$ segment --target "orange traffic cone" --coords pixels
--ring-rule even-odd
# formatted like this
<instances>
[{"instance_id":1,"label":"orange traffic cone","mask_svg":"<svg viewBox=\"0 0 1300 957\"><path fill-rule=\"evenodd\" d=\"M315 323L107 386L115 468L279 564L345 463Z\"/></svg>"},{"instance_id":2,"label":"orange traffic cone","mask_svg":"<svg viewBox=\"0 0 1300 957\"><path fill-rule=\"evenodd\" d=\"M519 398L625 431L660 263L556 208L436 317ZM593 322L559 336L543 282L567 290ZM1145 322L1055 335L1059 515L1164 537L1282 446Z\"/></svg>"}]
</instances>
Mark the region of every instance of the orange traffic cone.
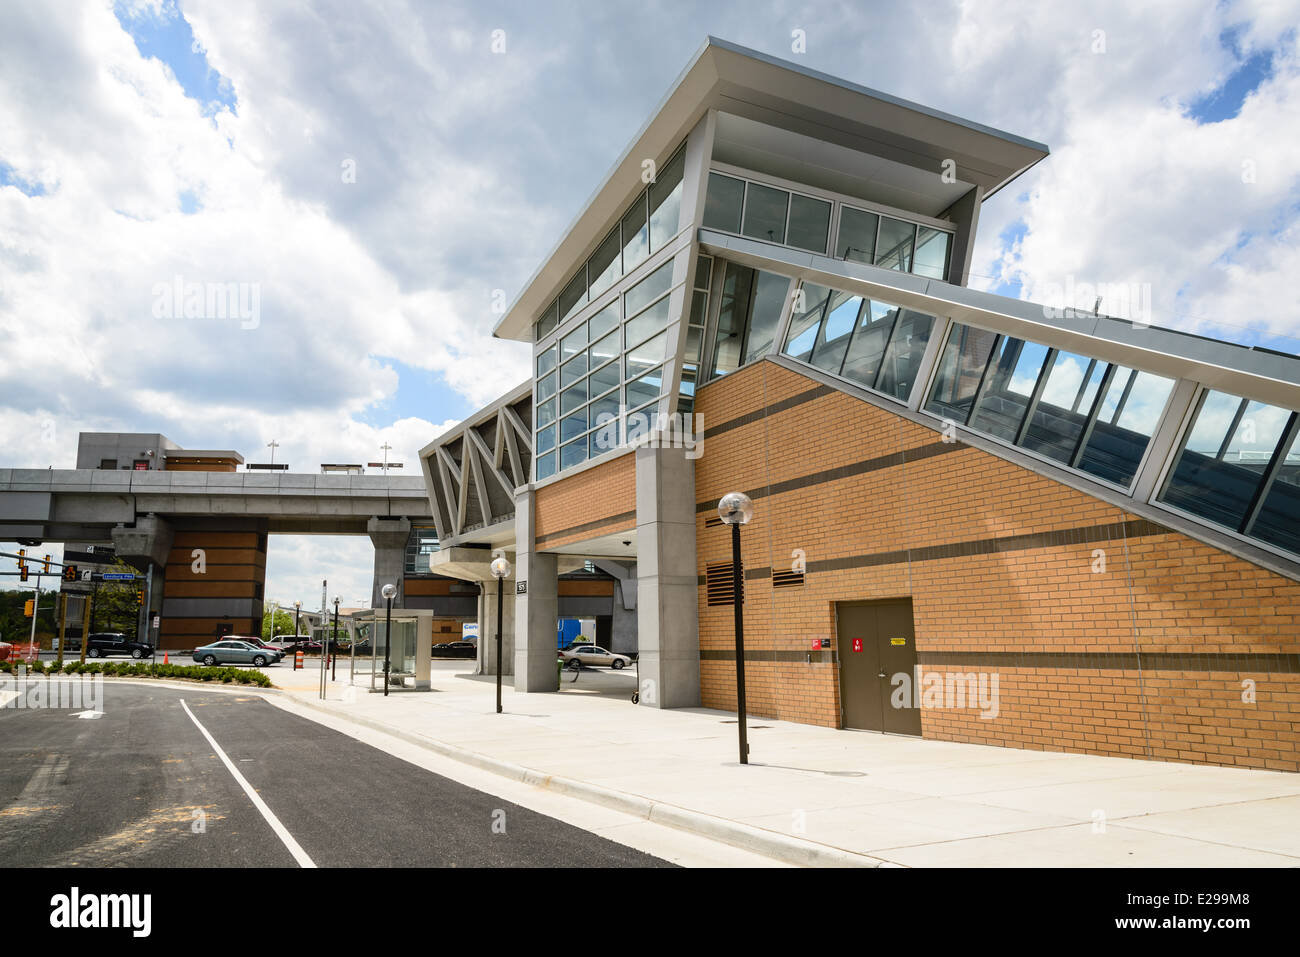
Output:
<instances>
[{"instance_id":1,"label":"orange traffic cone","mask_svg":"<svg viewBox=\"0 0 1300 957\"><path fill-rule=\"evenodd\" d=\"M168 654L165 651L164 656L164 665L169 664Z\"/></svg>"}]
</instances>

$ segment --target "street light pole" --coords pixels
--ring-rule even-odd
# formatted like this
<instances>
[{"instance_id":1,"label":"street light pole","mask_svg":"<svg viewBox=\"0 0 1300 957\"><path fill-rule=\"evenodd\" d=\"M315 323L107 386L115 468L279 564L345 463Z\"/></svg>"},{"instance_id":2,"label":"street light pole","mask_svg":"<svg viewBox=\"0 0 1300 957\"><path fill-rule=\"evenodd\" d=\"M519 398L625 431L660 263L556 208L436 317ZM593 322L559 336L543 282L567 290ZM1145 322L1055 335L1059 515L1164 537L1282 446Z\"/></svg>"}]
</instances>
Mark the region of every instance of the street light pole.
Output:
<instances>
[{"instance_id":1,"label":"street light pole","mask_svg":"<svg viewBox=\"0 0 1300 957\"><path fill-rule=\"evenodd\" d=\"M336 596L333 600L334 608L332 639L335 645L331 662L331 682L336 679L337 659L338 614L341 598Z\"/></svg>"},{"instance_id":2,"label":"street light pole","mask_svg":"<svg viewBox=\"0 0 1300 957\"><path fill-rule=\"evenodd\" d=\"M741 563L740 526L748 523L753 516L753 505L751 499L742 493L734 492L723 496L719 503L718 510L723 522L731 526L732 537L733 593L736 669L737 711L739 738L739 764L748 765L748 755L743 623L743 573Z\"/></svg>"},{"instance_id":3,"label":"street light pole","mask_svg":"<svg viewBox=\"0 0 1300 957\"><path fill-rule=\"evenodd\" d=\"M497 580L496 650L496 713L502 713L502 626L503 604L503 581L511 572L511 565L503 555L498 555L492 562L490 566L491 573Z\"/></svg>"},{"instance_id":4,"label":"street light pole","mask_svg":"<svg viewBox=\"0 0 1300 957\"><path fill-rule=\"evenodd\" d=\"M392 600L396 593L395 584L389 583L383 586L382 594L387 604L387 619L385 641L384 686L384 696L387 697L389 693L392 636L391 631L391 622Z\"/></svg>"}]
</instances>

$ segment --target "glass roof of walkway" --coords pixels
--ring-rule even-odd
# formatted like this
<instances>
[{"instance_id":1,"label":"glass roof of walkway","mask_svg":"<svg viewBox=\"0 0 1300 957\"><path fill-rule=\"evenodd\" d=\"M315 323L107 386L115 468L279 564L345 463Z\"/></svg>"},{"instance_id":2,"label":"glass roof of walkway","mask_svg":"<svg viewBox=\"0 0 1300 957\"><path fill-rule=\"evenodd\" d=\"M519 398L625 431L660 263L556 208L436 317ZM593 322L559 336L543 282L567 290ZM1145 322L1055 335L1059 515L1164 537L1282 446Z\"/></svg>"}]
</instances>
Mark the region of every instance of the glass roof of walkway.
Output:
<instances>
[{"instance_id":1,"label":"glass roof of walkway","mask_svg":"<svg viewBox=\"0 0 1300 957\"><path fill-rule=\"evenodd\" d=\"M755 359L775 358L826 382L1041 472L1086 489L1171 527L1214 542L1248 544L1247 557L1300 576L1300 357L1095 315L1073 316L1045 307L876 267L795 253L766 244L702 228L701 249L735 280L707 325L704 366L713 380ZM761 348L733 347L758 340Z\"/></svg>"}]
</instances>

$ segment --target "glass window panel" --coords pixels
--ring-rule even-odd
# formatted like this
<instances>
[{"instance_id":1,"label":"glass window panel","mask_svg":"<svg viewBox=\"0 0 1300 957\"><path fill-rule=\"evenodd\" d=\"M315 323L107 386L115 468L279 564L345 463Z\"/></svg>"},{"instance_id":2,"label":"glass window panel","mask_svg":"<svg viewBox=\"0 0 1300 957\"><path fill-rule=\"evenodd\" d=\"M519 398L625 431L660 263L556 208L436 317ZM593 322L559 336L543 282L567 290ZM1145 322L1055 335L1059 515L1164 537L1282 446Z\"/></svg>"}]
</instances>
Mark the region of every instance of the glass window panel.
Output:
<instances>
[{"instance_id":1,"label":"glass window panel","mask_svg":"<svg viewBox=\"0 0 1300 957\"><path fill-rule=\"evenodd\" d=\"M789 193L785 191L755 183L748 183L742 230L743 235L776 243L784 243Z\"/></svg>"},{"instance_id":2,"label":"glass window panel","mask_svg":"<svg viewBox=\"0 0 1300 957\"><path fill-rule=\"evenodd\" d=\"M557 352L556 347L553 345L544 351L538 354L536 360L536 375L540 377L544 375L556 366Z\"/></svg>"},{"instance_id":3,"label":"glass window panel","mask_svg":"<svg viewBox=\"0 0 1300 957\"><path fill-rule=\"evenodd\" d=\"M584 405L588 398L587 383L585 379L562 392L560 398L560 409L562 416L569 413Z\"/></svg>"},{"instance_id":4,"label":"glass window panel","mask_svg":"<svg viewBox=\"0 0 1300 957\"><path fill-rule=\"evenodd\" d=\"M685 350L685 359L690 360L698 361L700 357L700 349L702 342L702 336L703 330L701 327L691 326L687 328L687 336Z\"/></svg>"},{"instance_id":5,"label":"glass window panel","mask_svg":"<svg viewBox=\"0 0 1300 957\"><path fill-rule=\"evenodd\" d=\"M1249 531L1251 535L1263 541L1295 553L1300 553L1300 436L1296 437L1289 450L1281 460L1278 471L1260 506L1258 516Z\"/></svg>"},{"instance_id":6,"label":"glass window panel","mask_svg":"<svg viewBox=\"0 0 1300 957\"><path fill-rule=\"evenodd\" d=\"M876 264L889 269L906 272L911 272L916 228L914 224L882 216L879 232L878 247L876 251Z\"/></svg>"},{"instance_id":7,"label":"glass window panel","mask_svg":"<svg viewBox=\"0 0 1300 957\"><path fill-rule=\"evenodd\" d=\"M655 181L649 185L650 228L650 252L658 250L678 232L685 149L678 152L664 168L657 170Z\"/></svg>"},{"instance_id":8,"label":"glass window panel","mask_svg":"<svg viewBox=\"0 0 1300 957\"><path fill-rule=\"evenodd\" d=\"M795 296L790 327L784 352L794 358L803 361L809 361L818 335L819 326L831 291L827 287L804 282Z\"/></svg>"},{"instance_id":9,"label":"glass window panel","mask_svg":"<svg viewBox=\"0 0 1300 957\"><path fill-rule=\"evenodd\" d=\"M554 425L538 429L536 441L537 443L537 450L539 454L546 452L554 448L556 443L556 429Z\"/></svg>"},{"instance_id":10,"label":"glass window panel","mask_svg":"<svg viewBox=\"0 0 1300 957\"><path fill-rule=\"evenodd\" d=\"M557 403L556 399L552 398L543 402L539 402L536 407L536 417L538 426L544 426L553 422L556 416L556 407Z\"/></svg>"},{"instance_id":11,"label":"glass window panel","mask_svg":"<svg viewBox=\"0 0 1300 957\"><path fill-rule=\"evenodd\" d=\"M912 270L915 274L937 279L945 279L950 235L940 230L927 227L918 227L918 232L914 266Z\"/></svg>"},{"instance_id":12,"label":"glass window panel","mask_svg":"<svg viewBox=\"0 0 1300 957\"><path fill-rule=\"evenodd\" d=\"M538 379L536 388L538 402L544 400L555 394L557 386L557 373L551 373L544 377Z\"/></svg>"},{"instance_id":13,"label":"glass window panel","mask_svg":"<svg viewBox=\"0 0 1300 957\"><path fill-rule=\"evenodd\" d=\"M739 234L745 186L744 181L720 174L711 172L709 176L705 207L702 224L705 227Z\"/></svg>"},{"instance_id":14,"label":"glass window panel","mask_svg":"<svg viewBox=\"0 0 1300 957\"><path fill-rule=\"evenodd\" d=\"M658 330L663 329L668 323L671 296L664 296L663 298L626 324L626 343L631 346L635 346Z\"/></svg>"},{"instance_id":15,"label":"glass window panel","mask_svg":"<svg viewBox=\"0 0 1300 957\"><path fill-rule=\"evenodd\" d=\"M538 482L547 478L554 474L556 469L556 454L553 452L543 455L539 455L536 460L536 473Z\"/></svg>"},{"instance_id":16,"label":"glass window panel","mask_svg":"<svg viewBox=\"0 0 1300 957\"><path fill-rule=\"evenodd\" d=\"M627 273L646 258L649 252L646 204L646 194L643 192L625 215L621 223L621 234L623 245L623 274Z\"/></svg>"},{"instance_id":17,"label":"glass window panel","mask_svg":"<svg viewBox=\"0 0 1300 957\"><path fill-rule=\"evenodd\" d=\"M559 307L560 321L564 321L579 310L586 302L587 289L586 270L584 265L573 278L560 295L558 303Z\"/></svg>"},{"instance_id":18,"label":"glass window panel","mask_svg":"<svg viewBox=\"0 0 1300 957\"><path fill-rule=\"evenodd\" d=\"M666 353L667 333L664 332L629 352L627 358L627 377L633 377L663 361Z\"/></svg>"},{"instance_id":19,"label":"glass window panel","mask_svg":"<svg viewBox=\"0 0 1300 957\"><path fill-rule=\"evenodd\" d=\"M593 430L588 437L590 458L594 458L609 451L619 448L620 442L619 428L616 413L612 417L607 415L603 420L593 419Z\"/></svg>"},{"instance_id":20,"label":"glass window panel","mask_svg":"<svg viewBox=\"0 0 1300 957\"><path fill-rule=\"evenodd\" d=\"M877 228L879 219L876 214L841 206L837 243L833 253L836 257L870 264L874 263Z\"/></svg>"},{"instance_id":21,"label":"glass window panel","mask_svg":"<svg viewBox=\"0 0 1300 957\"><path fill-rule=\"evenodd\" d=\"M620 319L619 302L617 297L614 301L591 317L588 321L589 337L591 341L598 340L605 334L619 325Z\"/></svg>"},{"instance_id":22,"label":"glass window panel","mask_svg":"<svg viewBox=\"0 0 1300 957\"><path fill-rule=\"evenodd\" d=\"M988 376L976 410L970 421L971 427L1010 442L1016 440L1049 348L1040 344L1003 336L995 353L995 365Z\"/></svg>"},{"instance_id":23,"label":"glass window panel","mask_svg":"<svg viewBox=\"0 0 1300 957\"><path fill-rule=\"evenodd\" d=\"M592 373L589 377L589 391L591 395L598 395L618 385L622 380L619 362L615 361Z\"/></svg>"},{"instance_id":24,"label":"glass window panel","mask_svg":"<svg viewBox=\"0 0 1300 957\"><path fill-rule=\"evenodd\" d=\"M1101 402L1099 411L1078 462L1077 468L1126 488L1132 480L1173 386L1173 381L1149 373L1118 367Z\"/></svg>"},{"instance_id":25,"label":"glass window panel","mask_svg":"<svg viewBox=\"0 0 1300 957\"><path fill-rule=\"evenodd\" d=\"M587 327L585 323L576 328L562 339L560 344L561 360L566 360L584 350L587 344Z\"/></svg>"},{"instance_id":26,"label":"glass window panel","mask_svg":"<svg viewBox=\"0 0 1300 957\"><path fill-rule=\"evenodd\" d=\"M1024 436L1021 446L1068 465L1087 423L1100 381L1104 377L1106 364L1070 352L1058 352L1047 372L1042 394Z\"/></svg>"},{"instance_id":27,"label":"glass window panel","mask_svg":"<svg viewBox=\"0 0 1300 957\"><path fill-rule=\"evenodd\" d=\"M587 459L587 439L581 439L561 447L560 454L560 470L566 469L580 464Z\"/></svg>"},{"instance_id":28,"label":"glass window panel","mask_svg":"<svg viewBox=\"0 0 1300 957\"><path fill-rule=\"evenodd\" d=\"M1206 393L1197 412L1196 420L1166 485L1162 500L1215 523L1234 529L1241 527L1255 498L1264 474L1288 424L1291 411L1255 401L1244 402L1241 398L1211 390Z\"/></svg>"},{"instance_id":29,"label":"glass window panel","mask_svg":"<svg viewBox=\"0 0 1300 957\"><path fill-rule=\"evenodd\" d=\"M904 309L899 319L877 378L876 389L905 402L909 397L925 351L935 324L934 316Z\"/></svg>"},{"instance_id":30,"label":"glass window panel","mask_svg":"<svg viewBox=\"0 0 1300 957\"><path fill-rule=\"evenodd\" d=\"M625 295L625 315L630 319L664 293L668 291L672 284L673 261L670 259L627 291Z\"/></svg>"},{"instance_id":31,"label":"glass window panel","mask_svg":"<svg viewBox=\"0 0 1300 957\"><path fill-rule=\"evenodd\" d=\"M932 413L965 424L983 373L998 337L996 333L955 323L945 345L931 393L925 408Z\"/></svg>"},{"instance_id":32,"label":"glass window panel","mask_svg":"<svg viewBox=\"0 0 1300 957\"><path fill-rule=\"evenodd\" d=\"M712 258L705 256L697 256L696 270L694 282L694 289L707 290L711 281Z\"/></svg>"},{"instance_id":33,"label":"glass window panel","mask_svg":"<svg viewBox=\"0 0 1300 957\"><path fill-rule=\"evenodd\" d=\"M828 304L826 317L821 326L811 359L812 364L836 374L840 372L849 341L856 326L859 312L863 304L862 297L838 290L833 290Z\"/></svg>"},{"instance_id":34,"label":"glass window panel","mask_svg":"<svg viewBox=\"0 0 1300 957\"><path fill-rule=\"evenodd\" d=\"M620 351L620 335L616 329L611 335L606 336L589 349L589 368L594 369L618 355Z\"/></svg>"},{"instance_id":35,"label":"glass window panel","mask_svg":"<svg viewBox=\"0 0 1300 957\"><path fill-rule=\"evenodd\" d=\"M754 270L732 263L727 263L722 286L721 299L713 349L711 377L723 375L739 367L743 337L755 275Z\"/></svg>"},{"instance_id":36,"label":"glass window panel","mask_svg":"<svg viewBox=\"0 0 1300 957\"><path fill-rule=\"evenodd\" d=\"M626 394L626 404L628 408L634 408L660 395L662 391L663 383L662 368L647 373L639 378L629 382L625 388Z\"/></svg>"},{"instance_id":37,"label":"glass window panel","mask_svg":"<svg viewBox=\"0 0 1300 957\"><path fill-rule=\"evenodd\" d=\"M689 324L702 326L706 323L707 313L708 293L700 291L694 291L692 297L691 310L689 318Z\"/></svg>"},{"instance_id":38,"label":"glass window panel","mask_svg":"<svg viewBox=\"0 0 1300 957\"><path fill-rule=\"evenodd\" d=\"M753 361L772 351L786 297L790 288L790 280L786 277L759 270L755 285L745 341L745 363Z\"/></svg>"},{"instance_id":39,"label":"glass window panel","mask_svg":"<svg viewBox=\"0 0 1300 957\"><path fill-rule=\"evenodd\" d=\"M555 328L558 322L558 300L554 300L551 304L539 319L537 325L537 332L536 336L537 340L541 340Z\"/></svg>"},{"instance_id":40,"label":"glass window panel","mask_svg":"<svg viewBox=\"0 0 1300 957\"><path fill-rule=\"evenodd\" d=\"M873 386L879 367L900 312L900 307L868 300L860 315L842 366L842 375L866 386Z\"/></svg>"},{"instance_id":41,"label":"glass window panel","mask_svg":"<svg viewBox=\"0 0 1300 957\"><path fill-rule=\"evenodd\" d=\"M789 231L786 243L791 246L819 253L825 253L832 205L828 202L792 193L790 203Z\"/></svg>"},{"instance_id":42,"label":"glass window panel","mask_svg":"<svg viewBox=\"0 0 1300 957\"><path fill-rule=\"evenodd\" d=\"M588 426L587 417L587 410L584 408L578 412L564 417L560 422L560 441L565 442L587 431Z\"/></svg>"},{"instance_id":43,"label":"glass window panel","mask_svg":"<svg viewBox=\"0 0 1300 957\"><path fill-rule=\"evenodd\" d=\"M588 274L590 281L590 299L594 301L600 294L609 288L620 275L621 268L620 253L621 245L619 228L616 226L597 248L588 263Z\"/></svg>"},{"instance_id":44,"label":"glass window panel","mask_svg":"<svg viewBox=\"0 0 1300 957\"><path fill-rule=\"evenodd\" d=\"M589 407L590 420L592 427L602 427L608 425L613 418L617 418L620 410L620 396L616 393L594 400Z\"/></svg>"},{"instance_id":45,"label":"glass window panel","mask_svg":"<svg viewBox=\"0 0 1300 957\"><path fill-rule=\"evenodd\" d=\"M581 378L587 372L587 358L585 354L580 354L561 367L560 382L561 387L566 387Z\"/></svg>"},{"instance_id":46,"label":"glass window panel","mask_svg":"<svg viewBox=\"0 0 1300 957\"><path fill-rule=\"evenodd\" d=\"M695 393L695 388L698 370L697 366L688 364L683 367L679 393L684 396L693 397Z\"/></svg>"}]
</instances>

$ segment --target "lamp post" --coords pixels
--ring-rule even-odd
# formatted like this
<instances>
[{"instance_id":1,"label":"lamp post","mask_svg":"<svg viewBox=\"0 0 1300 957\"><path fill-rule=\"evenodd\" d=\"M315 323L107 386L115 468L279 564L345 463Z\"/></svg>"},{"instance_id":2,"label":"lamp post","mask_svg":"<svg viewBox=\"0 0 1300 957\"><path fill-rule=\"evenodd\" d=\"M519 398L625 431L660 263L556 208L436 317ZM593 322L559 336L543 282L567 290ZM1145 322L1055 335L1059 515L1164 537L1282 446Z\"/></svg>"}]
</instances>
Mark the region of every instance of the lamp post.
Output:
<instances>
[{"instance_id":1,"label":"lamp post","mask_svg":"<svg viewBox=\"0 0 1300 957\"><path fill-rule=\"evenodd\" d=\"M385 641L384 686L384 696L387 697L389 693L389 678L391 662L391 622L392 600L396 593L395 584L389 583L383 586L381 592L387 603L387 619Z\"/></svg>"},{"instance_id":2,"label":"lamp post","mask_svg":"<svg viewBox=\"0 0 1300 957\"><path fill-rule=\"evenodd\" d=\"M331 639L334 643L334 647L331 662L331 675L330 680L334 681L336 677L337 658L338 615L341 598L337 596L333 599L334 610L332 635Z\"/></svg>"},{"instance_id":3,"label":"lamp post","mask_svg":"<svg viewBox=\"0 0 1300 957\"><path fill-rule=\"evenodd\" d=\"M301 601L294 601L295 613L295 643L298 641L300 633L300 627L299 623L300 617Z\"/></svg>"},{"instance_id":4,"label":"lamp post","mask_svg":"<svg viewBox=\"0 0 1300 957\"><path fill-rule=\"evenodd\" d=\"M503 603L503 579L509 576L511 572L511 565L503 555L499 555L491 562L490 569L497 582L496 648L496 713L502 713L502 625Z\"/></svg>"},{"instance_id":5,"label":"lamp post","mask_svg":"<svg viewBox=\"0 0 1300 957\"><path fill-rule=\"evenodd\" d=\"M737 710L739 737L739 764L748 765L748 756L744 658L743 617L743 594L740 537L740 526L748 523L753 516L753 503L749 497L739 492L732 492L722 497L719 503L718 512L723 522L732 527L733 594L736 668Z\"/></svg>"},{"instance_id":6,"label":"lamp post","mask_svg":"<svg viewBox=\"0 0 1300 957\"><path fill-rule=\"evenodd\" d=\"M270 631L268 640L274 643L275 637L275 617L279 607L277 602L272 602L270 606L271 610L270 615Z\"/></svg>"}]
</instances>

